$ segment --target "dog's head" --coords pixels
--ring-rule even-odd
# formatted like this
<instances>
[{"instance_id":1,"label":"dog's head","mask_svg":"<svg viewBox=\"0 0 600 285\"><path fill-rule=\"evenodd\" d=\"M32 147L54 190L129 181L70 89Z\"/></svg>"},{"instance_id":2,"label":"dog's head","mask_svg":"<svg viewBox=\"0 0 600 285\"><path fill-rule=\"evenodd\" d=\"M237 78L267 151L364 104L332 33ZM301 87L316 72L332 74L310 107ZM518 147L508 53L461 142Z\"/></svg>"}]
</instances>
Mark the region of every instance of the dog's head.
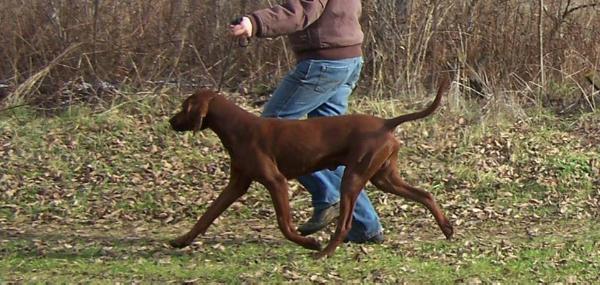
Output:
<instances>
[{"instance_id":1,"label":"dog's head","mask_svg":"<svg viewBox=\"0 0 600 285\"><path fill-rule=\"evenodd\" d=\"M213 91L204 89L193 94L184 101L182 105L182 109L169 120L170 123L173 130L180 132L189 131L193 131L195 132L206 128L206 123L203 123L208 112L210 103L217 94Z\"/></svg>"}]
</instances>

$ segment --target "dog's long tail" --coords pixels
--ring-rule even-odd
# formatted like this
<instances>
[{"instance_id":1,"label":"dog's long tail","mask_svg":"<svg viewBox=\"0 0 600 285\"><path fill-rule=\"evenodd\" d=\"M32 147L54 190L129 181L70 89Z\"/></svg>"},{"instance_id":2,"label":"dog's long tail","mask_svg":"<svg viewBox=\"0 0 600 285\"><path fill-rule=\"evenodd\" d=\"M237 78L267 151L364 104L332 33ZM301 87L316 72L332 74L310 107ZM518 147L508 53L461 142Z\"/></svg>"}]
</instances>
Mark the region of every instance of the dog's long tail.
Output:
<instances>
[{"instance_id":1,"label":"dog's long tail","mask_svg":"<svg viewBox=\"0 0 600 285\"><path fill-rule=\"evenodd\" d=\"M438 86L437 94L434 100L426 109L416 112L403 115L393 118L386 120L385 125L390 129L394 129L399 125L406 122L420 119L428 116L434 112L439 106L441 102L443 96L448 90L450 86L451 81L449 76L444 76L439 83Z\"/></svg>"}]
</instances>

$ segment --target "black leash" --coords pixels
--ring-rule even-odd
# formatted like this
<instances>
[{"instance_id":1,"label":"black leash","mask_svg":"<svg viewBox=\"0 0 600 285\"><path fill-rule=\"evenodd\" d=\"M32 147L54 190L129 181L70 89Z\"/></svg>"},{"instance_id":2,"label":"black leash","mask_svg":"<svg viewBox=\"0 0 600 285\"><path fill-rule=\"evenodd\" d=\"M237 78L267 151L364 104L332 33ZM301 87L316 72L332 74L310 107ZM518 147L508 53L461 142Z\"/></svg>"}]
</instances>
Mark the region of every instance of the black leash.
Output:
<instances>
[{"instance_id":1,"label":"black leash","mask_svg":"<svg viewBox=\"0 0 600 285\"><path fill-rule=\"evenodd\" d=\"M236 40L234 40L236 39L232 40L227 51L226 50L227 53L224 64L221 70L221 75L217 90L217 93L220 93L221 90L225 80L225 76L229 67L234 47ZM242 48L246 48L249 44L250 42L249 38L240 38L237 40L238 46ZM241 17L231 21L231 25L237 25L241 23L242 19L242 17Z\"/></svg>"}]
</instances>

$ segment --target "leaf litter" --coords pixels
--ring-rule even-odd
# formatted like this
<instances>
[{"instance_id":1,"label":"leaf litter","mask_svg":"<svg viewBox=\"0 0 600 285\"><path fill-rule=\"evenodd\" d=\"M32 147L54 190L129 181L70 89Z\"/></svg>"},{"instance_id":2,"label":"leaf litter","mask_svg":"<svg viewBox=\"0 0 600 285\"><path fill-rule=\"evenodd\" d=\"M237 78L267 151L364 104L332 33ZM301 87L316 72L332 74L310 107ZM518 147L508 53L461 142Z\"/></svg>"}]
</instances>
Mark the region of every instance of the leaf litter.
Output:
<instances>
[{"instance_id":1,"label":"leaf litter","mask_svg":"<svg viewBox=\"0 0 600 285\"><path fill-rule=\"evenodd\" d=\"M19 252L39 256L58 253L77 255L90 248L98 250L98 262L115 259L143 257L152 250L160 264L172 263L166 239L186 231L227 183L228 158L216 136L209 133L198 136L176 134L168 130L165 115L153 115L153 120L140 120L134 115L110 114L98 117L65 119L40 119L24 124L14 121L5 122L12 131L0 133L0 190L0 245L23 240L18 249L0 251L3 255ZM470 135L464 122L458 122L454 132L442 131L431 125L411 126L426 130L414 132L409 125L399 133L404 144L399 166L407 182L432 191L456 227L456 246L431 248L431 244L442 238L431 216L423 207L377 191L368 191L385 226L386 241L382 247L406 258L434 259L461 267L468 266L464 261L491 256L497 265L503 265L522 256L522 251L543 247L555 248L560 253L551 258L551 267L560 268L565 259L577 256L583 250L552 239L577 235L579 225L594 224L600 217L600 159L594 126L584 121L573 129L557 129L552 122L519 121L509 128L493 130L481 136ZM251 242L281 247L286 243L276 227L274 213L267 192L254 183L251 190L216 222L207 235L199 238L196 243L181 252L203 254L225 252L229 246ZM344 280L338 273L312 274L302 271L290 264L275 269L288 281L308 280L315 283ZM299 223L311 216L310 198L297 183L292 182L290 191L294 222ZM373 246L348 246L337 251L349 250L357 263L368 259L373 252ZM374 271L368 274L371 282L391 281L389 272ZM580 262L590 262L598 268L598 253L586 253ZM255 281L271 273L261 271L242 276L244 280ZM330 229L316 237L324 243L328 238ZM127 250L114 247L115 240L127 244ZM578 282L578 275L569 275L568 282ZM547 239L549 243L540 245L538 241ZM475 278L466 283L477 283Z\"/></svg>"}]
</instances>

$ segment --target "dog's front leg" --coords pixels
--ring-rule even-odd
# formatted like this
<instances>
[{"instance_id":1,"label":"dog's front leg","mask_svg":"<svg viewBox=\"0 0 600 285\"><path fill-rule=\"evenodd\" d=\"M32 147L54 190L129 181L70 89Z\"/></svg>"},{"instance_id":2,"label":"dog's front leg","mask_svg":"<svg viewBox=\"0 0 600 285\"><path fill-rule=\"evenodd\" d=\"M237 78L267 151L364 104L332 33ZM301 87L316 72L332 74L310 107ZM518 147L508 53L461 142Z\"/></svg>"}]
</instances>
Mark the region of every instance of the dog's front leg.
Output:
<instances>
[{"instance_id":1,"label":"dog's front leg","mask_svg":"<svg viewBox=\"0 0 600 285\"><path fill-rule=\"evenodd\" d=\"M276 178L268 179L262 184L268 189L275 208L279 228L287 239L308 249L315 250L320 250L322 245L315 239L302 236L296 232L291 220L289 201L288 187L286 178L281 175L277 175Z\"/></svg>"},{"instance_id":2,"label":"dog's front leg","mask_svg":"<svg viewBox=\"0 0 600 285\"><path fill-rule=\"evenodd\" d=\"M218 216L234 202L246 193L252 180L247 177L232 171L229 183L227 186L214 202L213 201L207 210L196 223L190 231L183 235L171 241L170 240L170 245L176 248L182 248L190 245L199 234L204 234L208 228Z\"/></svg>"}]
</instances>

